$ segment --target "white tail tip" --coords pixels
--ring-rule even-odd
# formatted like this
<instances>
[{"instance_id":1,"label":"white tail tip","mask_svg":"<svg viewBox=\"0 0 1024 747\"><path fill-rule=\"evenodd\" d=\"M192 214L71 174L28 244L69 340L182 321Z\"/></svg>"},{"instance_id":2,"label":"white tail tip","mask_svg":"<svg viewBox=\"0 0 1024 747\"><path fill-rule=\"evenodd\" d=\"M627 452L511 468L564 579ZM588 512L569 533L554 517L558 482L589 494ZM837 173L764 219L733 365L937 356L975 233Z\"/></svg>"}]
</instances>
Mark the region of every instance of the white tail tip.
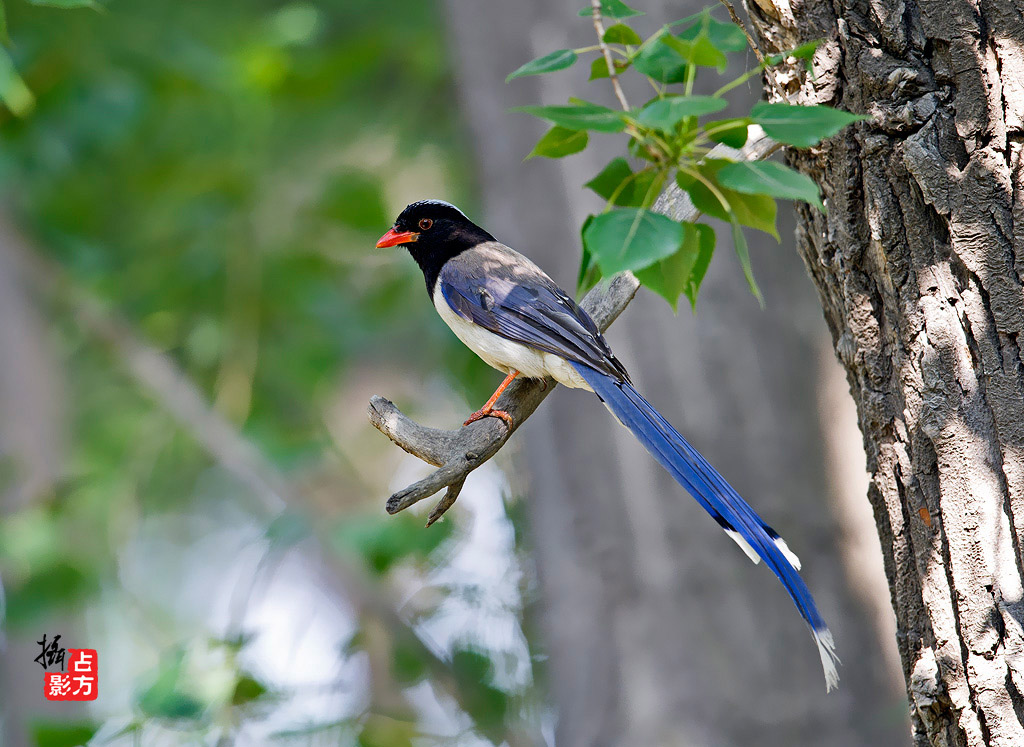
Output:
<instances>
[{"instance_id":1,"label":"white tail tip","mask_svg":"<svg viewBox=\"0 0 1024 747\"><path fill-rule=\"evenodd\" d=\"M801 562L798 556L793 552L791 550L785 540L780 537L776 537L774 541L777 547L795 569L799 571L801 568Z\"/></svg>"},{"instance_id":2,"label":"white tail tip","mask_svg":"<svg viewBox=\"0 0 1024 747\"><path fill-rule=\"evenodd\" d=\"M754 549L745 538L742 537L737 531L730 529L724 529L727 535L738 545L754 564L758 564L760 562L760 558Z\"/></svg>"},{"instance_id":3,"label":"white tail tip","mask_svg":"<svg viewBox=\"0 0 1024 747\"><path fill-rule=\"evenodd\" d=\"M747 540L734 530L729 529L725 529L726 534L738 545L754 564L760 563L760 557ZM801 562L798 556L790 549L785 541L781 537L777 537L773 540L777 547L791 565L798 571L801 569Z\"/></svg>"},{"instance_id":4,"label":"white tail tip","mask_svg":"<svg viewBox=\"0 0 1024 747\"><path fill-rule=\"evenodd\" d=\"M826 682L826 693L838 687L839 679L837 665L840 661L834 650L834 640L830 631L826 628L820 630L811 630L819 652Z\"/></svg>"}]
</instances>

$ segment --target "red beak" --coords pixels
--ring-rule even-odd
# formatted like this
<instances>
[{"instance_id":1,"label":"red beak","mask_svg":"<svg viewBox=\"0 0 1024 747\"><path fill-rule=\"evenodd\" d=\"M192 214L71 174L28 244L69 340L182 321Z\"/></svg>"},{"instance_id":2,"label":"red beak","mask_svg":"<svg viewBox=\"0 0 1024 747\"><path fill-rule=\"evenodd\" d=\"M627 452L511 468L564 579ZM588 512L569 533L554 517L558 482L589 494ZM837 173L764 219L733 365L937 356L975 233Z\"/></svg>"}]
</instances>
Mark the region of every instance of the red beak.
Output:
<instances>
[{"instance_id":1,"label":"red beak","mask_svg":"<svg viewBox=\"0 0 1024 747\"><path fill-rule=\"evenodd\" d=\"M419 233L410 231L404 232L400 232L392 228L379 239L376 244L376 248L384 248L413 242L418 239Z\"/></svg>"}]
</instances>

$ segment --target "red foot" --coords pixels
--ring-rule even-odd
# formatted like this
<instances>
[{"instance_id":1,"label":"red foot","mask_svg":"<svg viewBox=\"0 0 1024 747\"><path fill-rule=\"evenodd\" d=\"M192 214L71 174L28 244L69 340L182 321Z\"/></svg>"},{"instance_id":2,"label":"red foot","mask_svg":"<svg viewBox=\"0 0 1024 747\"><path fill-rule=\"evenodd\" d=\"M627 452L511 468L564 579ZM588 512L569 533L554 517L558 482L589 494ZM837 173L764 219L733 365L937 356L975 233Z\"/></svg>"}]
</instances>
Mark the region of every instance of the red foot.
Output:
<instances>
[{"instance_id":1,"label":"red foot","mask_svg":"<svg viewBox=\"0 0 1024 747\"><path fill-rule=\"evenodd\" d=\"M510 430L514 427L514 422L512 416L506 411L488 408L483 408L472 414L464 423L464 426L487 417L497 417L502 419L506 424Z\"/></svg>"},{"instance_id":2,"label":"red foot","mask_svg":"<svg viewBox=\"0 0 1024 747\"><path fill-rule=\"evenodd\" d=\"M506 412L501 410L493 409L493 405L495 404L499 397L508 386L518 375L518 371L512 371L507 376L500 386L482 407L468 418L463 424L466 425L486 417L492 416L500 418L504 420L510 431L514 426L514 422L511 416Z\"/></svg>"}]
</instances>

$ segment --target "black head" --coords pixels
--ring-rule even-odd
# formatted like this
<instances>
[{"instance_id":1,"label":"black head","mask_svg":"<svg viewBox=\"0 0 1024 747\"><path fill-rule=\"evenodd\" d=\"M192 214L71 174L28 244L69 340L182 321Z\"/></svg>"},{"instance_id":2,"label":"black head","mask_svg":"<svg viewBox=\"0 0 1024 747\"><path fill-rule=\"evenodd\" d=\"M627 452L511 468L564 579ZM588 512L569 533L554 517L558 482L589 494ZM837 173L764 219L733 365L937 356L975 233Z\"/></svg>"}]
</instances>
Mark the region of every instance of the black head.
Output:
<instances>
[{"instance_id":1,"label":"black head","mask_svg":"<svg viewBox=\"0 0 1024 747\"><path fill-rule=\"evenodd\" d=\"M480 243L495 240L491 235L468 219L463 212L451 204L440 200L425 200L409 204L398 217L393 227L377 242L376 247L405 246L421 268L426 280L428 292L432 293L436 279L443 265L450 259Z\"/></svg>"}]
</instances>

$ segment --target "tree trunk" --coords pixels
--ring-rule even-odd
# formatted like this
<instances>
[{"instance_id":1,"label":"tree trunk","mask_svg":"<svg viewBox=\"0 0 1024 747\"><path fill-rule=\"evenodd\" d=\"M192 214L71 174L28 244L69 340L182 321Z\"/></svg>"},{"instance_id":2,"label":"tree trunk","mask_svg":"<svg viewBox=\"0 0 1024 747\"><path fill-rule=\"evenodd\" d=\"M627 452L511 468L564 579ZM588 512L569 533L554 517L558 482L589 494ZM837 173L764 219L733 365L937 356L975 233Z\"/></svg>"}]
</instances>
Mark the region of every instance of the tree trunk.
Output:
<instances>
[{"instance_id":1,"label":"tree trunk","mask_svg":"<svg viewBox=\"0 0 1024 747\"><path fill-rule=\"evenodd\" d=\"M0 521L51 492L61 473L64 435L63 381L54 351L48 346L48 331L18 259L25 242L6 216L0 215L0 398L0 470L13 479L0 478ZM84 711L82 703L46 701L43 697L42 670L33 661L41 649L36 642L42 634L63 634L63 641L82 646L85 642L76 633L82 622L74 615L46 622L51 628L14 632L4 641L2 607L0 603L0 745L18 746L31 744L29 725L33 718L80 718Z\"/></svg>"},{"instance_id":2,"label":"tree trunk","mask_svg":"<svg viewBox=\"0 0 1024 747\"><path fill-rule=\"evenodd\" d=\"M827 40L816 54L814 80L795 71L785 82L790 102L834 104L874 117L809 152L789 153L791 161L823 185L829 213L800 208L798 240L856 402L871 475L868 497L874 510L883 549L917 745L1024 745L1024 652L1021 551L1024 528L1024 368L1018 336L1024 328L1023 234L1014 223L1023 216L1021 161L1024 126L1024 26L1021 3L1002 0L882 3L757 0L749 12L768 50L777 51L815 37Z\"/></svg>"},{"instance_id":3,"label":"tree trunk","mask_svg":"<svg viewBox=\"0 0 1024 747\"><path fill-rule=\"evenodd\" d=\"M558 747L614 745L894 745L906 742L900 699L887 678L879 640L846 577L836 549L838 529L828 507L821 432L813 394L819 379L816 351L828 341L797 256L771 241L753 241L752 254L768 258L757 266L769 309L765 314L749 294L726 240L705 285L696 319L685 308L674 318L661 300L643 291L612 329L609 340L643 392L706 454L803 557L807 580L834 629L844 663L842 690L826 697L816 650L785 594L764 567L753 567L700 509L587 392L557 391L523 428L522 443L530 473L529 508L540 578L552 697L558 709ZM485 227L538 261L566 288L572 288L580 250L578 228L587 212L602 208L580 188L611 158L610 140L566 161L521 161L543 129L540 124L506 110L519 103L563 103L568 95L611 99L607 81L586 83L587 64L565 73L503 84L504 76L523 62L557 48L593 44L593 28L575 16L580 2L477 3L470 0L447 0L458 85L479 168ZM654 23L670 17L647 3ZM673 19L702 7L696 2L691 9L672 8ZM650 94L639 89L634 106Z\"/></svg>"}]
</instances>

